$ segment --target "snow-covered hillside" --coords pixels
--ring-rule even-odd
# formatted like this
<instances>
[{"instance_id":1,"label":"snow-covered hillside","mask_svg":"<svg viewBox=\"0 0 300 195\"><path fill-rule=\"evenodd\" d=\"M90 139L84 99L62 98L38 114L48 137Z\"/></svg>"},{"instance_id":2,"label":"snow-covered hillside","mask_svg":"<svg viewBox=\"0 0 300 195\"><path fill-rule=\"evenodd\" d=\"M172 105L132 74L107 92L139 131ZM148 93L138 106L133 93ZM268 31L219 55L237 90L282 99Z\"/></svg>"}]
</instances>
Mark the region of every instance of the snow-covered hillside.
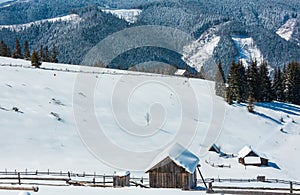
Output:
<instances>
[{"instance_id":1,"label":"snow-covered hillside","mask_svg":"<svg viewBox=\"0 0 300 195\"><path fill-rule=\"evenodd\" d=\"M129 72L116 70L58 64L43 63L42 69L31 68L30 62L21 60L0 57L0 132L1 136L0 145L0 170L44 170L84 172L107 174L111 174L117 171L137 168L132 171L133 175L147 177L144 172L155 158L158 151L162 150L174 142L184 143L186 147L200 158L201 169L205 178L255 178L259 175L264 175L268 178L295 180L300 180L300 171L298 167L300 146L300 106L276 102L256 104L255 114L248 113L245 104L226 105L222 98L214 96L213 82L196 79ZM228 154L236 154L246 145L250 145L258 151L265 154L272 163L270 167L257 167L251 166L245 167L239 163L236 157L225 158L208 151L213 142L221 146L221 150ZM94 194L98 193L153 194L177 194L187 193L180 190L143 190L135 188L123 189L88 189L66 187L62 188L41 187L39 194L80 194L85 193ZM90 143L85 133L90 133L90 137L95 138L98 143ZM147 113L150 114L149 123L147 125ZM93 122L98 123L97 128L93 127ZM98 137L99 131L103 132L102 137ZM93 144L101 147L94 149ZM0 194L10 194L5 191Z\"/></svg>"},{"instance_id":2,"label":"snow-covered hillside","mask_svg":"<svg viewBox=\"0 0 300 195\"><path fill-rule=\"evenodd\" d=\"M18 32L26 29L27 28L31 27L33 25L39 25L43 23L49 22L54 23L54 22L63 21L77 23L81 21L81 19L79 15L75 14L70 14L65 16L48 19L42 20L37 21L28 23L26 24L8 25L0 25L0 29L9 29L9 30Z\"/></svg>"},{"instance_id":3,"label":"snow-covered hillside","mask_svg":"<svg viewBox=\"0 0 300 195\"><path fill-rule=\"evenodd\" d=\"M245 67L251 64L252 60L256 60L255 59L259 62L260 62L263 60L263 56L261 52L257 46L255 44L253 38L246 36L233 36L232 39L234 42L239 52L239 54L238 59L242 60L242 61Z\"/></svg>"},{"instance_id":4,"label":"snow-covered hillside","mask_svg":"<svg viewBox=\"0 0 300 195\"><path fill-rule=\"evenodd\" d=\"M141 14L142 10L138 9L118 9L114 10L110 9L104 9L103 11L107 13L110 13L116 16L121 19L123 19L128 22L131 23L135 23L137 20L139 15Z\"/></svg>"},{"instance_id":5,"label":"snow-covered hillside","mask_svg":"<svg viewBox=\"0 0 300 195\"><path fill-rule=\"evenodd\" d=\"M297 23L297 19L296 18L293 18L289 19L281 28L280 27L276 33L281 37L286 40L289 41L292 37L295 27Z\"/></svg>"},{"instance_id":6,"label":"snow-covered hillside","mask_svg":"<svg viewBox=\"0 0 300 195\"><path fill-rule=\"evenodd\" d=\"M189 66L193 67L198 71L200 72L201 68L207 60L208 60L212 57L214 49L218 44L220 40L220 37L215 34L217 27L212 27L203 33L198 40L197 40L190 45L186 46L184 49L184 54L183 59Z\"/></svg>"}]
</instances>

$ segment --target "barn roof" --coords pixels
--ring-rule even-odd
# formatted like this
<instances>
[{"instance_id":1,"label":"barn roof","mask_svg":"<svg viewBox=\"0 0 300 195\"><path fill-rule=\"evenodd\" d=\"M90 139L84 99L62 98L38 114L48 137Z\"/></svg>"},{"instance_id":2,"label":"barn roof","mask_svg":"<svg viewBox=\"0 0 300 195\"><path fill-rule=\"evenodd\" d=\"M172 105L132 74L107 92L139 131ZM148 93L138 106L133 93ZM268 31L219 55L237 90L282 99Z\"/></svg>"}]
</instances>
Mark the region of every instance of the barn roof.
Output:
<instances>
[{"instance_id":1,"label":"barn roof","mask_svg":"<svg viewBox=\"0 0 300 195\"><path fill-rule=\"evenodd\" d=\"M190 173L194 173L199 162L199 158L181 145L177 143L168 148L157 156L154 160L150 165L146 172L154 168L156 168L156 165L168 158L170 158L174 163L183 168L188 172Z\"/></svg>"},{"instance_id":2,"label":"barn roof","mask_svg":"<svg viewBox=\"0 0 300 195\"><path fill-rule=\"evenodd\" d=\"M209 151L214 151L218 153L222 152L221 151L219 147L215 144L214 144L210 147Z\"/></svg>"},{"instance_id":3,"label":"barn roof","mask_svg":"<svg viewBox=\"0 0 300 195\"><path fill-rule=\"evenodd\" d=\"M264 154L260 153L255 150L250 146L246 145L248 146L244 146L238 153L238 158L244 158L251 152L255 153L258 157L264 158L267 159L267 158Z\"/></svg>"}]
</instances>

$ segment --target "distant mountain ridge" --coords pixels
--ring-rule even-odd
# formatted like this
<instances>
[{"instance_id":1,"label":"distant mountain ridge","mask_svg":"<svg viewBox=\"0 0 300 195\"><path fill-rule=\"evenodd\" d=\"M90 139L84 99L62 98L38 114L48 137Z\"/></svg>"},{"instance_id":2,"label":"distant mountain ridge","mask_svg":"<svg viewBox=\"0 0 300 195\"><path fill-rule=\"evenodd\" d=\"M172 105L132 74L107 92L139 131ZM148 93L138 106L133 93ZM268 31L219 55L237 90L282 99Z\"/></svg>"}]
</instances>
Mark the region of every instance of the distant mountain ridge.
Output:
<instances>
[{"instance_id":1,"label":"distant mountain ridge","mask_svg":"<svg viewBox=\"0 0 300 195\"><path fill-rule=\"evenodd\" d=\"M13 47L15 39L19 38L22 42L28 40L31 49L38 49L40 45L48 46L57 45L59 52L59 62L79 64L87 52L100 41L109 35L132 26L151 25L158 25L176 28L193 36L195 40L199 39L201 47L189 48L194 53L188 53L184 56L179 57L172 54L171 57L167 52L158 52L167 63L170 58L178 59L171 63L183 67L182 58L186 64L199 70L203 65L203 70L212 77L216 69L216 65L221 59L227 74L231 61L236 60L241 56L241 52L232 37L241 36L249 37L263 58L268 61L271 67L281 67L291 61L300 61L300 18L300 1L292 0L286 3L279 0L266 1L260 0L253 0L242 2L235 0L213 1L195 0L185 1L181 0L165 1L146 0L142 1L136 0L127 1L91 0L84 1L80 0L73 1L69 0L65 1L56 0L52 1L36 0L34 1L17 1L0 8L0 24L4 25L15 24L23 24L39 20L75 14L82 20L76 24L64 21L47 22L37 25L33 25L17 31L0 27L0 38L7 42L9 46ZM115 62L120 63L121 68L128 68L126 64L133 64L151 58L150 54L157 53L154 48L141 48L120 56ZM102 9L124 9L137 8L141 10L133 22L129 22L110 12L103 12ZM205 32L207 37L216 37L213 43L203 37ZM206 56L199 56L202 52ZM216 30L210 31L213 27Z\"/></svg>"}]
</instances>

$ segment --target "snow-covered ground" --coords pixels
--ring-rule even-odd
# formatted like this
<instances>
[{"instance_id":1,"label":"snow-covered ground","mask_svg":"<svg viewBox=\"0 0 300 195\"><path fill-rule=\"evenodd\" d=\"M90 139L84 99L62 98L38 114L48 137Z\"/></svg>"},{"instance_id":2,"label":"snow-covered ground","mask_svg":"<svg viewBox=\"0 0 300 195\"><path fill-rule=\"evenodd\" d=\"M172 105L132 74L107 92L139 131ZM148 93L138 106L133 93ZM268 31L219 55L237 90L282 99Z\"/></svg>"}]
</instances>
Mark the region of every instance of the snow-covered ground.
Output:
<instances>
[{"instance_id":1,"label":"snow-covered ground","mask_svg":"<svg viewBox=\"0 0 300 195\"><path fill-rule=\"evenodd\" d=\"M142 10L138 9L114 9L116 10L108 9L104 9L103 11L107 13L110 13L118 17L118 18L123 19L128 22L131 23L135 23L137 20L139 15L141 14Z\"/></svg>"},{"instance_id":2,"label":"snow-covered ground","mask_svg":"<svg viewBox=\"0 0 300 195\"><path fill-rule=\"evenodd\" d=\"M218 44L220 40L220 37L215 34L217 27L212 27L203 33L198 40L194 41L192 44L185 47L184 50L183 60L190 66L196 68L196 70L200 71L205 62L211 58L213 54L213 52L215 48Z\"/></svg>"},{"instance_id":3,"label":"snow-covered ground","mask_svg":"<svg viewBox=\"0 0 300 195\"><path fill-rule=\"evenodd\" d=\"M252 60L256 60L255 59L260 63L263 59L263 56L261 52L257 46L256 46L252 37L244 36L233 36L232 39L234 42L239 52L239 54L238 59L242 60L242 61L245 67L251 64Z\"/></svg>"},{"instance_id":4,"label":"snow-covered ground","mask_svg":"<svg viewBox=\"0 0 300 195\"><path fill-rule=\"evenodd\" d=\"M297 20L296 18L292 18L288 20L283 26L279 28L277 32L276 32L279 36L288 41L291 39L295 28L297 24Z\"/></svg>"},{"instance_id":5,"label":"snow-covered ground","mask_svg":"<svg viewBox=\"0 0 300 195\"><path fill-rule=\"evenodd\" d=\"M63 21L77 23L81 21L82 20L79 15L75 14L70 14L65 16L48 19L40 20L37 21L24 24L10 25L0 25L0 29L8 29L12 31L17 31L15 32L21 31L27 28L28 28L33 25L39 25L43 23L49 22L54 23L54 22Z\"/></svg>"},{"instance_id":6,"label":"snow-covered ground","mask_svg":"<svg viewBox=\"0 0 300 195\"><path fill-rule=\"evenodd\" d=\"M131 170L132 175L147 177L144 171L152 162L159 152L174 142L184 143L187 148L200 158L201 169L205 178L239 178L254 179L259 175L264 175L268 178L292 180L300 181L299 157L300 145L300 106L276 102L256 104L255 114L248 113L245 104L229 106L220 98L214 95L213 82L196 79L130 72L89 67L74 66L59 64L43 63L42 69L35 69L30 67L30 62L26 61L0 57L0 132L1 136L0 145L0 171L7 169L12 171L37 170L65 171L107 174L111 174L117 171ZM42 186L37 194L97 194L101 193L110 194L120 193L129 194L182 194L187 193L191 194L200 192L186 192L179 190L150 190L137 188L113 189L108 188L46 187ZM212 152L206 152L213 143L221 146L221 150L228 154L236 154L246 145L250 145L256 150L266 155L272 163L270 167L245 167L238 163L238 158L223 158ZM17 192L0 191L0 194L17 194ZM150 113L150 122L147 126L147 113ZM97 143L89 142L88 138L95 138ZM97 127L91 124L96 121ZM96 149L92 146L102 146Z\"/></svg>"}]
</instances>

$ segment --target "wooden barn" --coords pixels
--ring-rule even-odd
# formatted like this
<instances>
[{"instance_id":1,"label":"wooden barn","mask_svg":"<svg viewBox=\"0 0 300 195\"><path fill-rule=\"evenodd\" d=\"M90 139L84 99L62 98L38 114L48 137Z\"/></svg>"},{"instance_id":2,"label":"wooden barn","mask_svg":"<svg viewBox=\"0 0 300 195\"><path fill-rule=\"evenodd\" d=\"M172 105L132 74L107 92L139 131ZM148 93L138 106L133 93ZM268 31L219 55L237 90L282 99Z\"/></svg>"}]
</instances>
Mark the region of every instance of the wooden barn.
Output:
<instances>
[{"instance_id":1,"label":"wooden barn","mask_svg":"<svg viewBox=\"0 0 300 195\"><path fill-rule=\"evenodd\" d=\"M197 182L196 169L199 162L199 158L179 144L175 144L159 155L153 162L148 170L145 172L149 174L150 187L155 188L179 188L187 190L191 189L197 186Z\"/></svg>"},{"instance_id":2,"label":"wooden barn","mask_svg":"<svg viewBox=\"0 0 300 195\"><path fill-rule=\"evenodd\" d=\"M258 152L251 148L251 146L245 146L239 151L238 155L239 163L243 164L244 165L264 166L268 166L268 160L266 156L265 155Z\"/></svg>"}]
</instances>

